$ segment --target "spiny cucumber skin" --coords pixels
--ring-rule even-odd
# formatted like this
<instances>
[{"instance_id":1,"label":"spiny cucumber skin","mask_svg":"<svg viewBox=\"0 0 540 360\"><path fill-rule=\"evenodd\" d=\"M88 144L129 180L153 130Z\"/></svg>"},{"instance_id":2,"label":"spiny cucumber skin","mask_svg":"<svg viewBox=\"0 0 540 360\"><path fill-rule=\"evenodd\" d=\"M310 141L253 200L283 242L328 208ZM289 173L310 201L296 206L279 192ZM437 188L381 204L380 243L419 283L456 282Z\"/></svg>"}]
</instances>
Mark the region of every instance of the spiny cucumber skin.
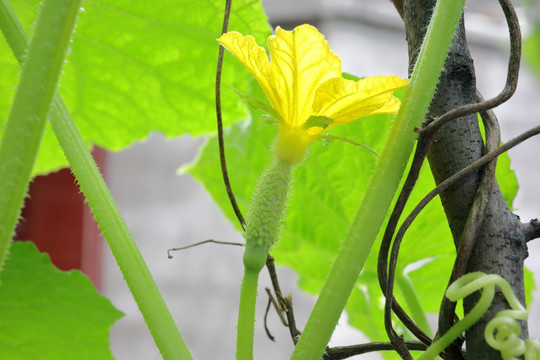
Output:
<instances>
[{"instance_id":1,"label":"spiny cucumber skin","mask_svg":"<svg viewBox=\"0 0 540 360\"><path fill-rule=\"evenodd\" d=\"M265 265L268 253L271 247L277 240L279 233L280 225L286 205L289 187L292 166L276 158L268 169L262 176L256 189L248 211L246 229L246 248L244 254L243 260L246 271L253 271L260 272Z\"/></svg>"}]
</instances>

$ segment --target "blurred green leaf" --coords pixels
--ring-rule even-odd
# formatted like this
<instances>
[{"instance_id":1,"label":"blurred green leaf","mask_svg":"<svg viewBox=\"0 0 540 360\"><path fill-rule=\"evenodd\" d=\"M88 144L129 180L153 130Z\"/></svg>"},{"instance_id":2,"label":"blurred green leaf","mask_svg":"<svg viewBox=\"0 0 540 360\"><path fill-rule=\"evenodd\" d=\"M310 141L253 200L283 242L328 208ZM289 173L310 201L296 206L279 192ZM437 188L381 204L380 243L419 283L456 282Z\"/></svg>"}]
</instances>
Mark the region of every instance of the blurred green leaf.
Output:
<instances>
[{"instance_id":1,"label":"blurred green leaf","mask_svg":"<svg viewBox=\"0 0 540 360\"><path fill-rule=\"evenodd\" d=\"M293 175L294 181L280 240L271 252L278 264L293 268L299 275L299 287L315 295L321 289L361 198L367 189L369 177L375 166L377 158L367 150L338 141L326 143L320 141L313 144L306 159L298 167ZM437 312L451 269L455 252L453 242L440 201L436 198L423 211L406 234L398 259L397 277L407 273L411 279L425 311ZM227 160L233 189L241 208L245 212L253 190L261 173L270 161L272 144L277 131L276 126L271 124L261 125L260 113L255 112L250 121L238 123L226 129L225 137ZM368 259L347 306L349 322L375 341L381 341L387 339L383 321L383 298L376 275L376 254L372 254ZM217 139L210 138L195 163L183 169L188 172L204 185L229 218L240 229L226 195L219 167ZM381 151L394 115L376 115L332 129L331 134L353 140L371 147L376 151ZM426 163L405 212L406 215L435 185ZM514 197L517 188L515 177L509 169L509 161L505 155L499 162L501 177L499 182L504 194ZM401 298L400 289L396 286L396 297ZM378 252L379 244L373 247Z\"/></svg>"},{"instance_id":2,"label":"blurred green leaf","mask_svg":"<svg viewBox=\"0 0 540 360\"><path fill-rule=\"evenodd\" d=\"M89 280L79 271L62 272L52 265L48 256L39 252L32 242L15 242L12 247L1 276L0 298L0 358L14 360L33 360L37 359L50 360L81 359L112 359L109 347L109 330L113 323L123 315L115 309L108 300L99 294Z\"/></svg>"},{"instance_id":3,"label":"blurred green leaf","mask_svg":"<svg viewBox=\"0 0 540 360\"><path fill-rule=\"evenodd\" d=\"M538 75L540 75L540 24L538 24L532 33L525 39L523 47L523 54L525 59L531 67L535 70Z\"/></svg>"},{"instance_id":4,"label":"blurred green leaf","mask_svg":"<svg viewBox=\"0 0 540 360\"><path fill-rule=\"evenodd\" d=\"M225 1L215 0L196 2L186 0L150 2L131 0L98 0L84 3L59 89L76 124L89 145L95 144L110 150L120 150L135 141L144 139L150 132L157 131L171 137L187 133L194 135L209 133L215 129L214 85L218 50L217 39L220 35ZM264 45L270 30L260 2L248 0L237 0L233 5L230 29L252 34ZM3 131L20 70L4 38L0 36L0 62L2 69L0 80L0 138ZM38 157L34 173L46 173L68 165L49 126L48 126ZM227 69L222 84L228 84L245 93L249 75L242 65L227 54L224 65ZM247 116L245 107L234 93L226 90L223 98L224 120L227 125ZM39 6L39 1L12 0L11 4L27 31L31 33Z\"/></svg>"}]
</instances>

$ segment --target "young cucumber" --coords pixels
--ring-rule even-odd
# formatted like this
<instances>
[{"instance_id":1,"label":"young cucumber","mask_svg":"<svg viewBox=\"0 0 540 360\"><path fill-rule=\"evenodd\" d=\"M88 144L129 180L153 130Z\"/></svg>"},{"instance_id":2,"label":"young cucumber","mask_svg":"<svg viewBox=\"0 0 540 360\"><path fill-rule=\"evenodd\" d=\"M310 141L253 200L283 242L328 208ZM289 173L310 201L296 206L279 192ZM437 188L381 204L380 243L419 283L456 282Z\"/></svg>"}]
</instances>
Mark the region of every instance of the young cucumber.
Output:
<instances>
[{"instance_id":1,"label":"young cucumber","mask_svg":"<svg viewBox=\"0 0 540 360\"><path fill-rule=\"evenodd\" d=\"M277 240L282 219L286 204L289 187L292 166L276 158L266 172L262 176L256 189L248 212L245 237L246 237L246 247L243 259L246 271L254 271L258 273L265 265L267 256L270 248Z\"/></svg>"}]
</instances>

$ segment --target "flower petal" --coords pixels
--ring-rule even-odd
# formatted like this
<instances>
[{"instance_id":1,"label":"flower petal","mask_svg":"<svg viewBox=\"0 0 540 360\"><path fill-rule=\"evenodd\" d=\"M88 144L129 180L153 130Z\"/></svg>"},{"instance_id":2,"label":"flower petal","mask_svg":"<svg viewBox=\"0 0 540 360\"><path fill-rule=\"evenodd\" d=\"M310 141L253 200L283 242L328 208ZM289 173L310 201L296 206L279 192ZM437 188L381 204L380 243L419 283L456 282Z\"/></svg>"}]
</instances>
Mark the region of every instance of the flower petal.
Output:
<instances>
[{"instance_id":1,"label":"flower petal","mask_svg":"<svg viewBox=\"0 0 540 360\"><path fill-rule=\"evenodd\" d=\"M399 100L393 96L393 91L408 85L408 81L395 76L378 76L361 79L357 82L340 78L331 79L320 86L315 96L313 107L314 113L319 116L326 116L335 120L330 126L353 121L365 116L376 113L394 113L398 111L400 104Z\"/></svg>"},{"instance_id":2,"label":"flower petal","mask_svg":"<svg viewBox=\"0 0 540 360\"><path fill-rule=\"evenodd\" d=\"M270 82L270 62L268 57L264 48L258 45L252 35L244 36L237 32L233 31L224 34L217 40L236 57L240 60L245 67L249 70L258 82L272 105L280 101L277 93Z\"/></svg>"},{"instance_id":3,"label":"flower petal","mask_svg":"<svg viewBox=\"0 0 540 360\"><path fill-rule=\"evenodd\" d=\"M316 90L321 84L330 79L341 76L341 59L331 51L328 43L315 27L306 24L297 27L292 31L287 31L277 27L275 35L270 37L268 42L271 59L271 78L274 87L280 95L282 101L276 102L270 100L275 109L280 113L285 122L292 126L298 127L312 115L312 103Z\"/></svg>"}]
</instances>

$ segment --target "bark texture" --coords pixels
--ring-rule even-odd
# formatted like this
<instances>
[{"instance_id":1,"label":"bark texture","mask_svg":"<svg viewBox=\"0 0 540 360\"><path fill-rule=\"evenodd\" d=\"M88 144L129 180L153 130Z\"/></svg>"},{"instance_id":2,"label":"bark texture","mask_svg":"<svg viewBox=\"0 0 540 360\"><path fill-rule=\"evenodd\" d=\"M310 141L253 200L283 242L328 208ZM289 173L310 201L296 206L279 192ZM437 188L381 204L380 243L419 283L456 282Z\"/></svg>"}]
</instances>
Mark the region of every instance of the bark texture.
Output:
<instances>
[{"instance_id":1,"label":"bark texture","mask_svg":"<svg viewBox=\"0 0 540 360\"><path fill-rule=\"evenodd\" d=\"M478 271L493 274L498 274L509 281L520 301L524 304L523 262L527 255L526 240L518 218L509 210L497 184L492 191L481 228L467 268L467 272ZM476 114L453 121L442 127L436 136L428 154L428 160L437 184L473 162L483 155L484 149ZM476 87L474 66L466 42L464 24L462 20L454 37L428 116L435 117L459 106L476 102ZM441 199L455 243L457 247L480 182L481 170L442 193ZM415 62L436 0L405 0L403 10L411 68ZM466 333L466 341L467 347L466 358L477 360L488 359L492 360L500 358L500 354L485 343L483 333L487 322L501 310L507 307L507 303L498 292L492 306L484 318ZM475 305L478 297L473 295L465 299L464 306L466 314ZM525 326L521 336L527 336L527 331Z\"/></svg>"}]
</instances>

